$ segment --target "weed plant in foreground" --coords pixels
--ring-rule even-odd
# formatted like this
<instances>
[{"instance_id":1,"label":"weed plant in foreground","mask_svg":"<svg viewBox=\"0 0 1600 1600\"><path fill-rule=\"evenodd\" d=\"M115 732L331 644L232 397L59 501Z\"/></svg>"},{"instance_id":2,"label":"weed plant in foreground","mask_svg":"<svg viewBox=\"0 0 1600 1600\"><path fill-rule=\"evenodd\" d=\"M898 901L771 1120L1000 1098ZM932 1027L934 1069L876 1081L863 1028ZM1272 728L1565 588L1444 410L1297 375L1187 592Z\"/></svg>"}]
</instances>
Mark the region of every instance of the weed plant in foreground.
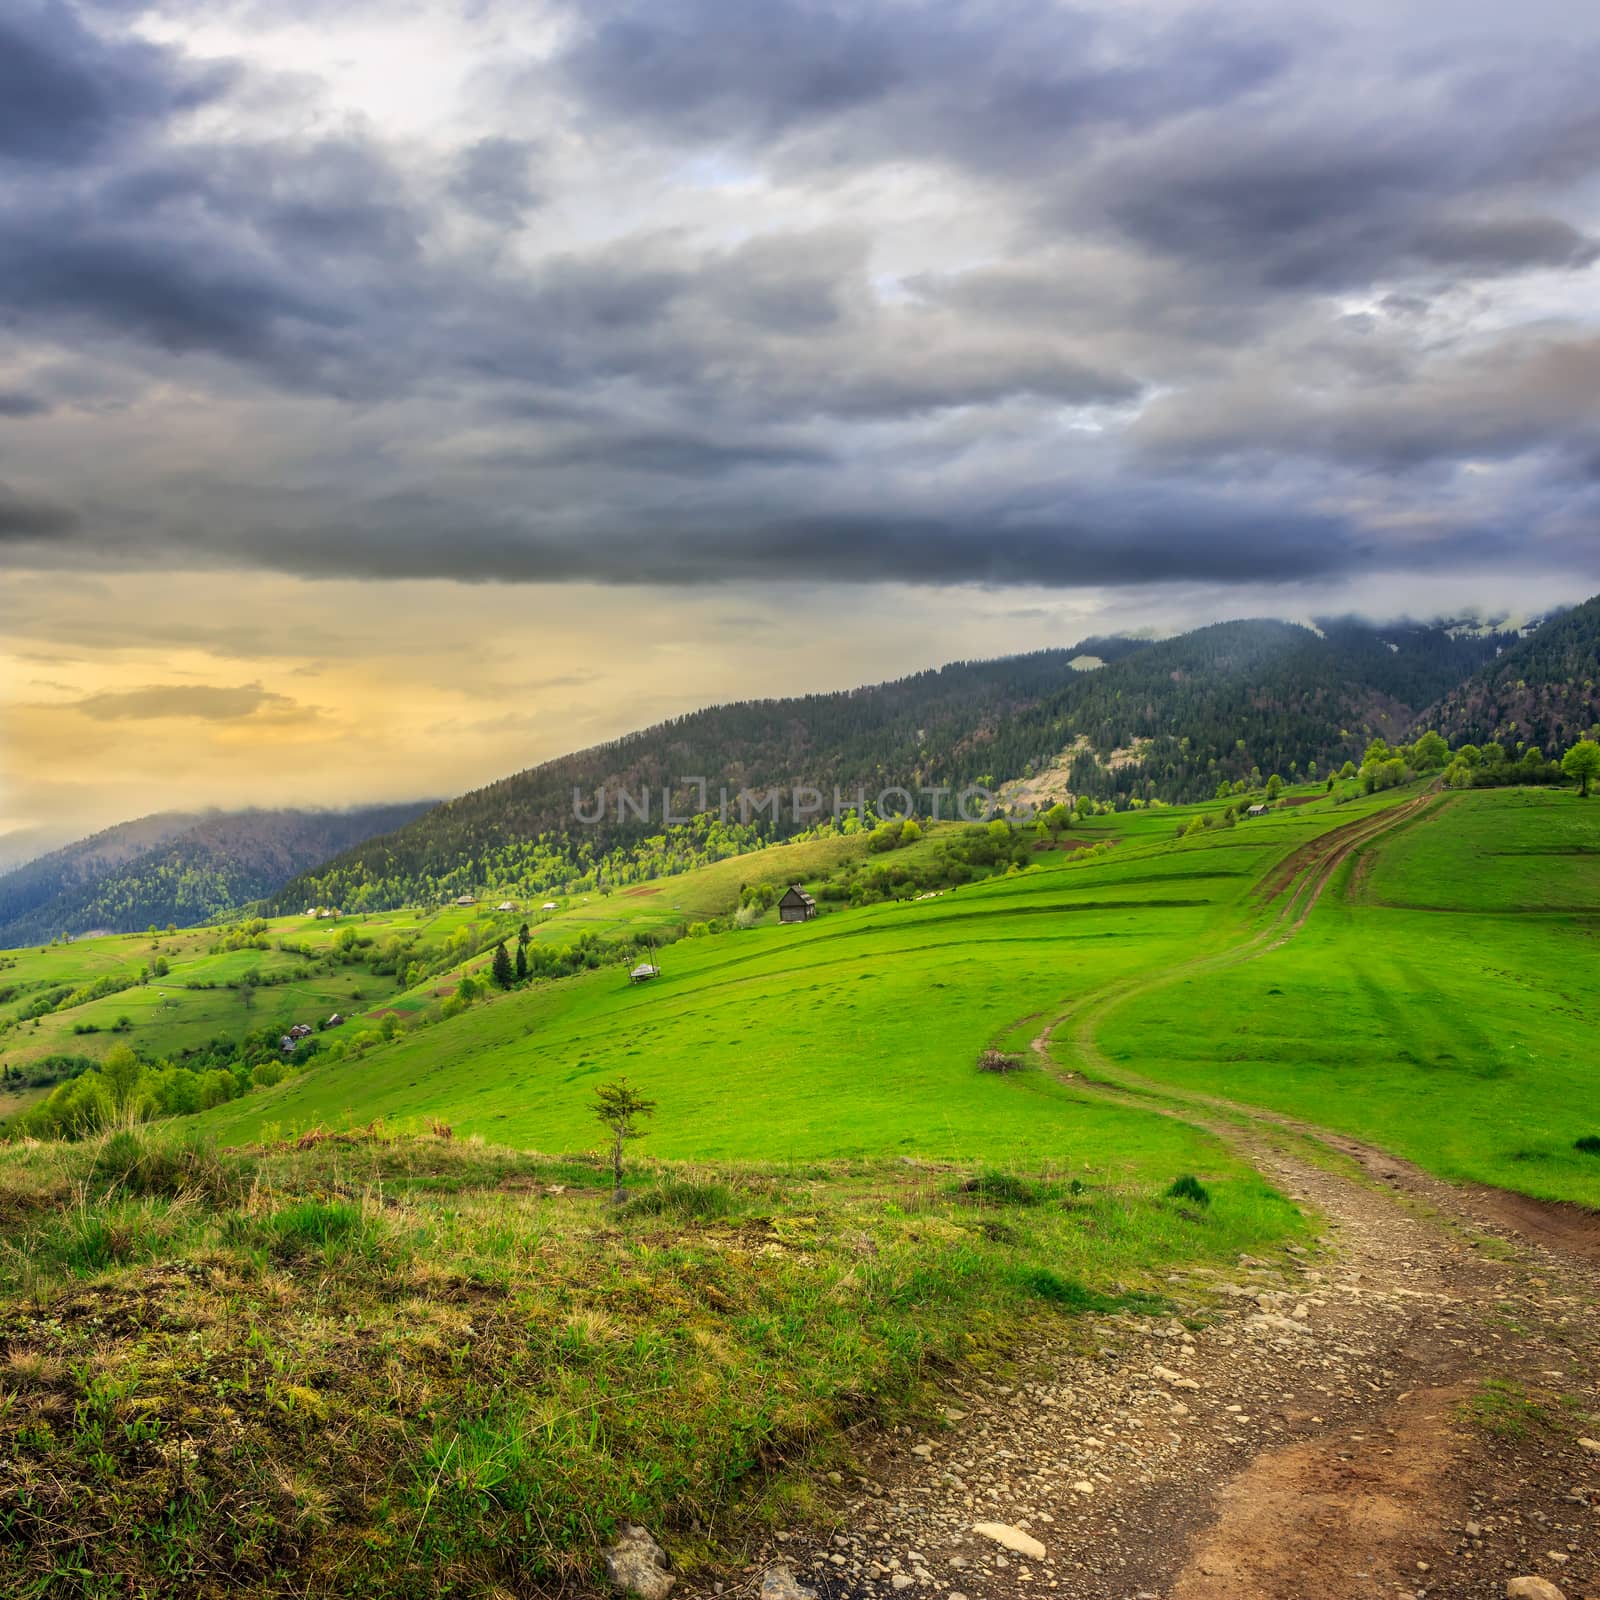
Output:
<instances>
[{"instance_id":1,"label":"weed plant in foreground","mask_svg":"<svg viewBox=\"0 0 1600 1600\"><path fill-rule=\"evenodd\" d=\"M753 1521L806 1514L801 1474L840 1454L846 1425L900 1412L943 1365L992 1360L1034 1327L1107 1312L1165 1314L1159 1287L1172 1263L1231 1259L1301 1230L1291 1206L1218 1150L1205 1208L1165 1195L1172 1169L1085 1184L1064 1174L903 1164L642 1168L615 1209L598 1160L548 1158L439 1137L351 1133L223 1154L146 1127L72 1145L17 1145L0 1152L0 1584L6 1596L518 1593L596 1571L596 1552L622 1520L646 1522L689 1568L728 1560Z\"/></svg>"}]
</instances>

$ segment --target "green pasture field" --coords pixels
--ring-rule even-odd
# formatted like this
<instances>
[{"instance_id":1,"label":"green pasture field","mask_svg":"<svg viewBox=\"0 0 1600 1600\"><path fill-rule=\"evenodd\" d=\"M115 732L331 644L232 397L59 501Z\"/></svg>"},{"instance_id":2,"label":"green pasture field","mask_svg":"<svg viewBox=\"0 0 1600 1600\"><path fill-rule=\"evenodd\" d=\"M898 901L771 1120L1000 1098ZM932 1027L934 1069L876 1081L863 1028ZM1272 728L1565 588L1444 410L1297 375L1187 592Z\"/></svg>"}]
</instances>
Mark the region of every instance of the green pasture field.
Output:
<instances>
[{"instance_id":1,"label":"green pasture field","mask_svg":"<svg viewBox=\"0 0 1600 1600\"><path fill-rule=\"evenodd\" d=\"M662 977L636 986L616 967L487 999L459 1017L379 1047L357 1060L319 1065L207 1116L226 1141L383 1118L420 1127L435 1120L499 1141L544 1149L575 1148L591 1138L588 1090L622 1072L662 1105L653 1145L665 1157L794 1161L892 1152L1106 1169L1143 1140L1168 1141L1176 1131L1143 1118L1092 1110L1052 1073L1032 1064L1005 1076L977 1072L979 1054L994 1042L1017 1048L1032 1019L1050 1016L1109 982L1179 964L1197 951L1223 947L1253 912L1246 899L1265 866L1294 845L1348 820L1357 809L1304 806L1255 823L1175 840L1191 812L1134 813L1128 839L1089 861L1047 850L1027 872L975 883L921 901L836 911L805 925L771 926L679 942L661 954Z\"/></svg>"},{"instance_id":2,"label":"green pasture field","mask_svg":"<svg viewBox=\"0 0 1600 1600\"><path fill-rule=\"evenodd\" d=\"M1424 818L1386 835L1341 869L1296 939L1247 963L1175 979L1114 1009L1098 1029L1097 1043L1110 1060L1145 1078L1260 1104L1365 1138L1445 1176L1600 1207L1600 1158L1574 1149L1578 1137L1600 1134L1600 1087L1596 1081L1600 956L1600 805L1561 791L1484 790L1448 797Z\"/></svg>"}]
</instances>

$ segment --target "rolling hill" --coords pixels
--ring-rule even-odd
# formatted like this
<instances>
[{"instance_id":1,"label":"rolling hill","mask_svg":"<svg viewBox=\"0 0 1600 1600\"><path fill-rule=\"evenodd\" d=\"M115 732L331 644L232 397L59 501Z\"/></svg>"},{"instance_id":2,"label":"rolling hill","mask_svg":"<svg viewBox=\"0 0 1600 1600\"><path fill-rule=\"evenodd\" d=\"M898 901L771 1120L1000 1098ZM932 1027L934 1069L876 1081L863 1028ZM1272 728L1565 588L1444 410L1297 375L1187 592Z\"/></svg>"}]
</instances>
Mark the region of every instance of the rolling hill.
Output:
<instances>
[{"instance_id":1,"label":"rolling hill","mask_svg":"<svg viewBox=\"0 0 1600 1600\"><path fill-rule=\"evenodd\" d=\"M426 808L425 802L331 811L290 809L158 814L111 828L0 876L0 948L10 948L92 930L131 932L153 924L189 926L267 896L292 876L372 835L403 826Z\"/></svg>"},{"instance_id":2,"label":"rolling hill","mask_svg":"<svg viewBox=\"0 0 1600 1600\"><path fill-rule=\"evenodd\" d=\"M872 797L886 787L998 785L1064 764L1071 790L1106 800L1194 800L1212 795L1220 779L1323 770L1360 755L1371 736L1404 737L1425 709L1493 658L1516 635L1431 624L1374 625L1351 619L1323 619L1312 625L1259 620L1224 623L1163 640L1091 639L1071 648L985 662L965 662L848 692L715 706L538 766L441 805L396 832L367 841L285 885L269 907L283 912L312 901L365 910L436 900L488 886L529 894L607 877L641 875L628 853L662 830L659 796L669 786L679 815L698 809L697 791L681 780L704 776L713 808L719 794L803 785ZM654 873L732 852L733 844L714 833L721 821L702 816L641 872ZM574 792L591 804L597 789L613 798L598 824L574 820ZM651 819L618 814L617 793L656 797ZM786 814L738 847L796 830L796 819Z\"/></svg>"}]
</instances>

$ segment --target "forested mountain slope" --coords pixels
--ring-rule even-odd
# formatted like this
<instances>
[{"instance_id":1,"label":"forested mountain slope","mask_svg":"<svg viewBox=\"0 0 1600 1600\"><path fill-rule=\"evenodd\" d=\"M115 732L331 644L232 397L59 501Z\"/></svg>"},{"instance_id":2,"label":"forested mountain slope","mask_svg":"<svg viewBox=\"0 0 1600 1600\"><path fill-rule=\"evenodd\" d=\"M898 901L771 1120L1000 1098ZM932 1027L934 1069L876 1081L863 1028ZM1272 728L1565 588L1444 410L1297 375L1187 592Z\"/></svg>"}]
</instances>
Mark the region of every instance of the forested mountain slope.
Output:
<instances>
[{"instance_id":1,"label":"forested mountain slope","mask_svg":"<svg viewBox=\"0 0 1600 1600\"><path fill-rule=\"evenodd\" d=\"M192 925L270 894L291 877L373 835L405 825L426 809L425 801L333 812L290 809L157 815L110 829L0 876L0 947L13 947L94 929L133 931L154 924Z\"/></svg>"},{"instance_id":2,"label":"forested mountain slope","mask_svg":"<svg viewBox=\"0 0 1600 1600\"><path fill-rule=\"evenodd\" d=\"M276 910L314 902L373 909L492 887L534 892L607 874L654 875L748 845L736 808L669 831L661 825L660 790L672 787L679 816L699 809L699 795L681 780L704 777L714 812L719 792L805 786L874 798L884 788L995 786L1069 759L1073 789L1107 799L1189 799L1213 793L1219 780L1359 760L1369 737L1403 735L1426 707L1493 657L1514 635L1454 633L1444 625L1373 625L1331 618L1312 626L1269 621L1228 622L1155 643L1111 638L1005 660L963 663L848 692L716 706L542 765L441 805L402 830L367 842L286 886L271 902ZM618 815L615 795L650 790L651 816ZM598 789L610 797L600 821L584 825L574 816L574 790L592 810ZM799 826L787 812L775 823L755 823L757 836L781 836ZM1086 655L1106 663L1086 672L1070 665Z\"/></svg>"},{"instance_id":3,"label":"forested mountain slope","mask_svg":"<svg viewBox=\"0 0 1600 1600\"><path fill-rule=\"evenodd\" d=\"M1599 596L1550 620L1508 648L1465 682L1448 690L1428 714L1429 722L1450 740L1535 745L1551 756L1600 724L1600 600Z\"/></svg>"}]
</instances>

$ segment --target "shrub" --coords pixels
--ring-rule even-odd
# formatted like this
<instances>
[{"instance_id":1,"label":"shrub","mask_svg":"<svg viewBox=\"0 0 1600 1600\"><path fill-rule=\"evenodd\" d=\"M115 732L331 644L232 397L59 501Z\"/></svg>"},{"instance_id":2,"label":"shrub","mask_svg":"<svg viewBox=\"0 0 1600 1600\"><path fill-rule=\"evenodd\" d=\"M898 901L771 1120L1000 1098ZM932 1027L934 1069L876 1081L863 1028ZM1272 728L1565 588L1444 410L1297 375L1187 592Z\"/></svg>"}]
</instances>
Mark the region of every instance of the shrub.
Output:
<instances>
[{"instance_id":1,"label":"shrub","mask_svg":"<svg viewBox=\"0 0 1600 1600\"><path fill-rule=\"evenodd\" d=\"M366 1214L361 1204L354 1201L323 1201L306 1199L282 1207L263 1218L251 1219L236 1215L228 1219L225 1231L233 1242L263 1247L285 1263L313 1254L378 1256L383 1252L379 1222Z\"/></svg>"},{"instance_id":2,"label":"shrub","mask_svg":"<svg viewBox=\"0 0 1600 1600\"><path fill-rule=\"evenodd\" d=\"M1195 1177L1189 1174L1184 1174L1177 1178L1166 1191L1167 1198L1188 1201L1201 1206L1209 1206L1211 1199L1209 1192Z\"/></svg>"},{"instance_id":3,"label":"shrub","mask_svg":"<svg viewBox=\"0 0 1600 1600\"><path fill-rule=\"evenodd\" d=\"M1586 1135L1577 1139L1574 1143L1574 1149L1581 1153L1600 1156L1600 1135Z\"/></svg>"},{"instance_id":4,"label":"shrub","mask_svg":"<svg viewBox=\"0 0 1600 1600\"><path fill-rule=\"evenodd\" d=\"M91 1179L104 1193L119 1188L129 1195L173 1199L185 1194L194 1194L214 1204L239 1199L247 1185L247 1175L240 1162L222 1159L213 1148L194 1138L177 1143L164 1143L148 1140L129 1128L111 1134L96 1153L91 1170Z\"/></svg>"},{"instance_id":5,"label":"shrub","mask_svg":"<svg viewBox=\"0 0 1600 1600\"><path fill-rule=\"evenodd\" d=\"M1006 1074L1023 1071L1025 1063L1018 1057L993 1048L987 1048L981 1053L978 1062L978 1071L987 1073Z\"/></svg>"},{"instance_id":6,"label":"shrub","mask_svg":"<svg viewBox=\"0 0 1600 1600\"><path fill-rule=\"evenodd\" d=\"M1024 1207L1040 1205L1052 1198L1053 1187L1003 1172L987 1171L965 1180L957 1191L996 1204Z\"/></svg>"},{"instance_id":7,"label":"shrub","mask_svg":"<svg viewBox=\"0 0 1600 1600\"><path fill-rule=\"evenodd\" d=\"M619 1215L672 1217L682 1220L713 1220L730 1215L735 1205L734 1193L725 1185L714 1181L689 1179L668 1181L634 1196L620 1208Z\"/></svg>"}]
</instances>

